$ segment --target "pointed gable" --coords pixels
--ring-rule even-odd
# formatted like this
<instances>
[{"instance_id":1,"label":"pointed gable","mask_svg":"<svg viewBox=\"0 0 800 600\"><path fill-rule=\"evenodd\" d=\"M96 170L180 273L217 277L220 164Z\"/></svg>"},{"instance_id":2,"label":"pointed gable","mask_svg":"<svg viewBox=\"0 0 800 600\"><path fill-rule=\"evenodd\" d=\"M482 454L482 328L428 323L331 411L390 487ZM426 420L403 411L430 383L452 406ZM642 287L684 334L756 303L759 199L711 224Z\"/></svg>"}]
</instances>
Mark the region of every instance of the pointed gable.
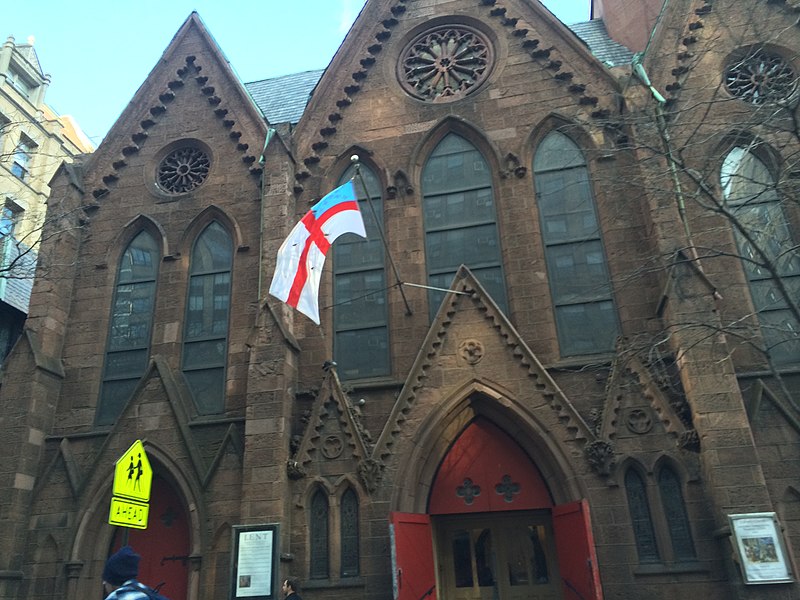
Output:
<instances>
[{"instance_id":1,"label":"pointed gable","mask_svg":"<svg viewBox=\"0 0 800 600\"><path fill-rule=\"evenodd\" d=\"M655 381L649 370L642 362L623 347L618 349L608 382L606 404L599 433L601 438L614 441L624 438L633 438L651 433L666 433L673 437L679 446L692 445L695 438L691 435L692 431L681 419L668 395Z\"/></svg>"},{"instance_id":2,"label":"pointed gable","mask_svg":"<svg viewBox=\"0 0 800 600\"><path fill-rule=\"evenodd\" d=\"M343 389L334 368L328 368L320 390L315 399L309 415L308 422L295 455L289 465L290 476L297 478L312 474L332 477L357 470L363 473L365 462L370 456L371 437L360 421L360 411L351 401ZM374 486L366 479L365 483L368 490Z\"/></svg>"},{"instance_id":3,"label":"pointed gable","mask_svg":"<svg viewBox=\"0 0 800 600\"><path fill-rule=\"evenodd\" d=\"M197 129L200 120L208 124L209 133L216 127L215 138L226 140L222 146L213 148L221 156L229 155L238 161L238 169L256 180L263 170L257 161L266 137L266 124L259 110L196 13L192 13L183 24L148 77L87 164L88 179L92 182L91 193L95 199L102 199L120 185L126 174L130 166L139 167L152 153L155 140L169 139L168 129L172 128L176 136Z\"/></svg>"},{"instance_id":4,"label":"pointed gable","mask_svg":"<svg viewBox=\"0 0 800 600\"><path fill-rule=\"evenodd\" d=\"M377 461L386 461L398 451L394 445L411 433L406 430L453 408L452 403L457 402L472 390L495 388L497 394L503 398L501 404L522 412L532 411L540 425L553 432L558 432L557 438L567 445L574 443L580 448L596 439L594 433L498 307L467 268L462 266L440 308L375 447L373 455Z\"/></svg>"},{"instance_id":5,"label":"pointed gable","mask_svg":"<svg viewBox=\"0 0 800 600\"><path fill-rule=\"evenodd\" d=\"M298 126L298 157L309 171L300 170L297 177L304 178L330 165L328 147L338 146L363 119L363 112L381 105L382 123L358 136L374 139L420 132L420 123L404 128L400 123L408 122L407 111L424 120L435 118L436 112L418 104L419 98L409 105L406 99L413 94L413 86L426 83L412 81L414 69L406 70L401 66L410 43L429 29L451 26L477 36L486 47L486 61L474 86L453 95L456 99L467 93L480 111L484 105L496 105L496 110L517 105L524 96L528 102L532 93L543 95L542 88L554 90L552 110L568 107L590 119L604 118L615 111L613 95L620 87L580 39L537 2L525 3L513 8L498 3L475 0L422 6L417 3L399 3L392 5L371 0L365 6L319 83ZM464 113L473 113L473 107L460 106ZM448 104L441 97L431 103Z\"/></svg>"}]
</instances>

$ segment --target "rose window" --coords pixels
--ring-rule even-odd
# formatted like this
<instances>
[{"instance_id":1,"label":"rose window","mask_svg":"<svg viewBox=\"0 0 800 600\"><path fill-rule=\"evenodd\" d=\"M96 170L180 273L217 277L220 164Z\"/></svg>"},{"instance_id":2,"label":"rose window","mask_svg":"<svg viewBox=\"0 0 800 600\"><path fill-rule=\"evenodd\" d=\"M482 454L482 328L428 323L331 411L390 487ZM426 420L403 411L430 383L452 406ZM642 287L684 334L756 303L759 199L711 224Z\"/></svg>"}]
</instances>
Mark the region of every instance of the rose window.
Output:
<instances>
[{"instance_id":1,"label":"rose window","mask_svg":"<svg viewBox=\"0 0 800 600\"><path fill-rule=\"evenodd\" d=\"M743 58L734 61L725 69L725 86L731 94L743 100L756 105L787 99L796 89L796 74L791 65L784 59L778 55L759 50L750 53Z\"/></svg>"},{"instance_id":2,"label":"rose window","mask_svg":"<svg viewBox=\"0 0 800 600\"><path fill-rule=\"evenodd\" d=\"M485 80L490 72L493 60L492 48L487 38L475 30L462 25L439 27L421 34L408 45L401 55L399 65L399 79L405 90L416 98L433 102L444 102L458 99L478 88Z\"/></svg>"},{"instance_id":3,"label":"rose window","mask_svg":"<svg viewBox=\"0 0 800 600\"><path fill-rule=\"evenodd\" d=\"M183 147L169 153L160 163L157 172L157 183L161 189L171 194L180 194L189 192L200 186L205 180L209 172L210 160L206 153L195 147Z\"/></svg>"}]
</instances>

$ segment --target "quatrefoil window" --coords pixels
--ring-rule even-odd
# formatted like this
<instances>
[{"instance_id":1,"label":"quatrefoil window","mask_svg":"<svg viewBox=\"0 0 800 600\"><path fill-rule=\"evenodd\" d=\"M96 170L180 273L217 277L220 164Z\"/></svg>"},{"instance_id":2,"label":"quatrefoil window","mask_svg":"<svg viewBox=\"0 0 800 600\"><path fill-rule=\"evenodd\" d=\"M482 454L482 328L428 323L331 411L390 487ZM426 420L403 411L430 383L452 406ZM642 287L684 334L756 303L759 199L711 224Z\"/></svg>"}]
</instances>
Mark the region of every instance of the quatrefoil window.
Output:
<instances>
[{"instance_id":1,"label":"quatrefoil window","mask_svg":"<svg viewBox=\"0 0 800 600\"><path fill-rule=\"evenodd\" d=\"M433 28L419 35L409 43L401 54L398 66L398 77L403 88L414 97L431 102L445 102L459 99L477 89L489 75L494 59L492 46L486 36L474 29L464 25L447 25Z\"/></svg>"},{"instance_id":2,"label":"quatrefoil window","mask_svg":"<svg viewBox=\"0 0 800 600\"><path fill-rule=\"evenodd\" d=\"M183 146L167 154L161 161L158 167L156 177L159 188L170 194L183 194L194 190L204 183L208 175L210 167L210 158L205 152L195 146Z\"/></svg>"},{"instance_id":3,"label":"quatrefoil window","mask_svg":"<svg viewBox=\"0 0 800 600\"><path fill-rule=\"evenodd\" d=\"M779 55L762 49L757 49L729 63L725 70L725 86L732 95L742 100L755 105L761 105L765 103L786 100L793 94L797 86L797 77L794 69L791 64Z\"/></svg>"}]
</instances>

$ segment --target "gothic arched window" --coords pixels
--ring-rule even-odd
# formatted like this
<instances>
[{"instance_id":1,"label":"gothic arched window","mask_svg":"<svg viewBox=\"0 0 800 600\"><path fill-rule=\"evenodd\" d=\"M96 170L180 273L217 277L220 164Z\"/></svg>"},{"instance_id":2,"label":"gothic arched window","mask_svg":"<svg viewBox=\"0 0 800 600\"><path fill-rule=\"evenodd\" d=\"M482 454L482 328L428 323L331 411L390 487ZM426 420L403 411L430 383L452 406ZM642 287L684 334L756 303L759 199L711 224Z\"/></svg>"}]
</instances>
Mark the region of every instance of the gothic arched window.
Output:
<instances>
[{"instance_id":1,"label":"gothic arched window","mask_svg":"<svg viewBox=\"0 0 800 600\"><path fill-rule=\"evenodd\" d=\"M231 289L231 273L233 254L233 246L231 237L223 226L214 221L204 229L195 242L192 251L184 332L182 369L199 414L215 414L224 411L225 380Z\"/></svg>"},{"instance_id":2,"label":"gothic arched window","mask_svg":"<svg viewBox=\"0 0 800 600\"><path fill-rule=\"evenodd\" d=\"M777 365L793 363L800 357L800 328L775 280L780 280L789 294L795 299L800 298L800 262L778 192L776 179L764 162L752 152L742 147L735 147L727 154L721 169L721 182L724 198L733 220L736 240L748 280L754 307L758 315L765 347Z\"/></svg>"},{"instance_id":3,"label":"gothic arched window","mask_svg":"<svg viewBox=\"0 0 800 600\"><path fill-rule=\"evenodd\" d=\"M507 311L506 293L492 185L492 176L487 162L476 147L459 135L450 133L436 146L425 165L422 175L426 256L429 286L448 289L460 264L466 264L502 310ZM444 292L428 290L430 319L435 315L444 297Z\"/></svg>"},{"instance_id":4,"label":"gothic arched window","mask_svg":"<svg viewBox=\"0 0 800 600\"><path fill-rule=\"evenodd\" d=\"M310 579L327 579L329 575L329 507L327 495L319 488L313 495L311 501L310 524Z\"/></svg>"},{"instance_id":5,"label":"gothic arched window","mask_svg":"<svg viewBox=\"0 0 800 600\"><path fill-rule=\"evenodd\" d=\"M625 486L636 545L640 562L660 562L660 555L653 525L645 481L635 469L629 468L625 475Z\"/></svg>"},{"instance_id":6,"label":"gothic arched window","mask_svg":"<svg viewBox=\"0 0 800 600\"><path fill-rule=\"evenodd\" d=\"M667 466L661 468L658 475L658 485L660 498L664 516L667 524L671 543L672 553L676 561L682 561L695 559L696 555L692 539L691 531L683 497L680 480L674 471Z\"/></svg>"},{"instance_id":7,"label":"gothic arched window","mask_svg":"<svg viewBox=\"0 0 800 600\"><path fill-rule=\"evenodd\" d=\"M633 467L627 469L624 482L638 555L641 563L684 563L694 561L696 556L690 525L683 496L681 479L671 467L664 465L657 472L655 486L651 477L645 478Z\"/></svg>"},{"instance_id":8,"label":"gothic arched window","mask_svg":"<svg viewBox=\"0 0 800 600\"><path fill-rule=\"evenodd\" d=\"M359 507L358 498L353 488L348 488L342 496L340 508L341 568L341 578L354 577L360 575L359 556Z\"/></svg>"},{"instance_id":9,"label":"gothic arched window","mask_svg":"<svg viewBox=\"0 0 800 600\"><path fill-rule=\"evenodd\" d=\"M561 356L584 355L612 351L618 332L618 325L609 273L595 204L592 194L585 158L579 147L566 135L555 131L548 134L537 147L533 165L536 192L550 288L553 301Z\"/></svg>"},{"instance_id":10,"label":"gothic arched window","mask_svg":"<svg viewBox=\"0 0 800 600\"><path fill-rule=\"evenodd\" d=\"M387 297L384 249L381 234L378 228L383 226L383 207L380 182L370 169L361 164L360 169L369 194L369 201L358 177L354 182L367 235L367 240L351 233L341 236L333 247L333 291L334 353L338 373L342 379L353 379L388 375L391 371L388 336ZM354 176L354 167L350 167L341 178L340 185Z\"/></svg>"},{"instance_id":11,"label":"gothic arched window","mask_svg":"<svg viewBox=\"0 0 800 600\"><path fill-rule=\"evenodd\" d=\"M97 425L108 425L115 422L145 371L148 364L152 328L156 281L160 259L160 251L155 239L146 231L141 231L130 243L121 257L117 273L101 387L96 419Z\"/></svg>"}]
</instances>

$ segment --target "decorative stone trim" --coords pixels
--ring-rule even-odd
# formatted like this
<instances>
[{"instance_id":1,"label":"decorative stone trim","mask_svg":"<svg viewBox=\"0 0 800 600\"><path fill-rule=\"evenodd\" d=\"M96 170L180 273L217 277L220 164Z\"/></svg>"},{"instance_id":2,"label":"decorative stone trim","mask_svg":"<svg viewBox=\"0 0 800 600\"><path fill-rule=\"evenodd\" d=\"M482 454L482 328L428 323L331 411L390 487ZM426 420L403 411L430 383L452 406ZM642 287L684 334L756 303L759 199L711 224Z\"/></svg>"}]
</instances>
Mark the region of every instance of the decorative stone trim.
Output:
<instances>
[{"instance_id":1,"label":"decorative stone trim","mask_svg":"<svg viewBox=\"0 0 800 600\"><path fill-rule=\"evenodd\" d=\"M485 352L483 344L480 340L470 338L462 341L459 345L458 349L459 355L467 364L474 365L481 361Z\"/></svg>"},{"instance_id":2,"label":"decorative stone trim","mask_svg":"<svg viewBox=\"0 0 800 600\"><path fill-rule=\"evenodd\" d=\"M411 96L424 101L438 103L459 100L479 89L487 79L494 65L494 49L488 37L475 28L460 24L435 26L414 37L402 51L397 65L398 79L402 88Z\"/></svg>"},{"instance_id":3,"label":"decorative stone trim","mask_svg":"<svg viewBox=\"0 0 800 600\"><path fill-rule=\"evenodd\" d=\"M745 55L736 57L726 65L724 76L724 83L728 92L735 97L743 101L757 106L765 103L785 101L793 95L797 88L797 76L792 65L779 54L759 48L749 49Z\"/></svg>"},{"instance_id":4,"label":"decorative stone trim","mask_svg":"<svg viewBox=\"0 0 800 600\"><path fill-rule=\"evenodd\" d=\"M130 138L133 143L122 148L123 159L114 161L112 165L113 171L104 175L100 178L107 187L97 187L92 192L93 197L98 200L109 194L110 188L119 178L117 172L128 164L125 159L139 152L142 145L147 141L149 134L145 131L157 125L157 119L167 112L167 105L175 100L177 91L185 87L185 81L192 77L199 87L202 94L208 97L209 105L216 107L223 101L217 96L213 95L216 89L208 84L208 77L200 74L202 67L196 64L196 56L190 55L185 58L185 65L178 69L176 73L178 78L170 80L166 85L166 89L158 95L158 103L150 107L147 111L149 115L140 122L141 130L133 133ZM243 163L249 168L249 172L255 176L260 176L263 170L256 162L255 156L245 154L242 158ZM237 142L236 149L244 154L248 148L247 144L237 143L241 133L232 131L233 142ZM214 109L214 115L221 120L230 112L224 108L220 107ZM227 128L232 128L235 122L227 118L222 125Z\"/></svg>"},{"instance_id":5,"label":"decorative stone trim","mask_svg":"<svg viewBox=\"0 0 800 600\"><path fill-rule=\"evenodd\" d=\"M167 193L175 195L188 193L198 188L205 182L210 170L210 157L202 150L194 146L182 146L166 155L161 161L157 169L156 180L160 189Z\"/></svg>"},{"instance_id":6,"label":"decorative stone trim","mask_svg":"<svg viewBox=\"0 0 800 600\"><path fill-rule=\"evenodd\" d=\"M596 440L586 444L584 451L587 461L594 472L601 476L608 477L616 465L616 459L613 444L604 440Z\"/></svg>"}]
</instances>

